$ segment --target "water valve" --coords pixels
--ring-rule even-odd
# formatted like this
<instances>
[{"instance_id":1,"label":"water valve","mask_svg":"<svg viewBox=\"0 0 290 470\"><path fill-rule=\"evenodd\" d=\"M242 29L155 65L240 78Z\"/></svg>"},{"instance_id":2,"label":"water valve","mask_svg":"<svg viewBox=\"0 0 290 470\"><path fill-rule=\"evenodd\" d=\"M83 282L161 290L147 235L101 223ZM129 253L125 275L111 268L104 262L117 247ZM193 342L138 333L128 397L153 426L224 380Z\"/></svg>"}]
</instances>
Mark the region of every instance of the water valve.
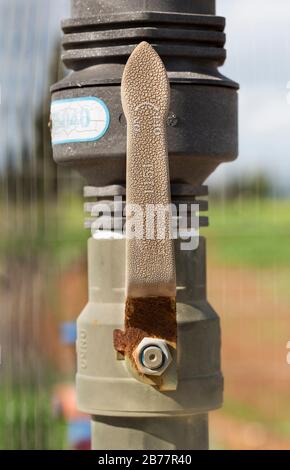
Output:
<instances>
[{"instance_id":1,"label":"water valve","mask_svg":"<svg viewBox=\"0 0 290 470\"><path fill-rule=\"evenodd\" d=\"M91 230L92 235L88 242L88 302L77 321L77 399L79 410L92 415L92 445L95 450L162 449L208 449L208 413L223 406L223 379L220 360L221 338L219 317L207 300L206 279L206 240L196 232L196 226L208 226L208 189L204 182L221 163L234 160L238 153L237 83L222 75L218 69L225 61L225 19L216 15L215 0L71 0L72 17L63 21L63 62L72 72L52 87L51 125L54 160L59 164L77 170L86 180L84 191L85 227ZM146 208L153 205L170 206L164 213L162 237L156 236L152 215ZM172 239L172 229L182 221L187 223L185 229ZM140 224L134 224L134 207L141 209ZM186 246L184 234L194 241ZM183 213L173 211L173 207L183 207ZM144 227L149 230L149 238L142 233Z\"/></svg>"}]
</instances>

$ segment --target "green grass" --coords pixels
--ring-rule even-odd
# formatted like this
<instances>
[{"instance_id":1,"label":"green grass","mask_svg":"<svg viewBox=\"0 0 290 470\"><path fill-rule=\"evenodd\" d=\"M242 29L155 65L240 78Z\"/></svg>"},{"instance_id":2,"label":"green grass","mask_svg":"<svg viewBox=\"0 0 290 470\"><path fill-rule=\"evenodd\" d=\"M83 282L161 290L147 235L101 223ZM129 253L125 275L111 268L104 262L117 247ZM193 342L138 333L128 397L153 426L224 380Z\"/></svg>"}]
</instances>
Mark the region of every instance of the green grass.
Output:
<instances>
[{"instance_id":1,"label":"green grass","mask_svg":"<svg viewBox=\"0 0 290 470\"><path fill-rule=\"evenodd\" d=\"M287 418L287 413L285 413L285 419L281 419L280 415L275 418L271 415L267 416L268 415L262 412L255 407L250 405L250 404L232 399L227 399L224 404L222 410L224 414L229 416L234 419L243 423L258 423L265 427L269 431L276 434L278 437L285 438L290 438L290 424Z\"/></svg>"},{"instance_id":2,"label":"green grass","mask_svg":"<svg viewBox=\"0 0 290 470\"><path fill-rule=\"evenodd\" d=\"M204 235L208 237L209 243L212 250L217 261L223 264L235 266L245 266L258 268L279 267L290 267L290 200L246 200L222 203L212 201L209 214L210 218L210 228L203 231Z\"/></svg>"},{"instance_id":3,"label":"green grass","mask_svg":"<svg viewBox=\"0 0 290 470\"><path fill-rule=\"evenodd\" d=\"M34 387L25 387L13 386L5 391L2 386L0 393L0 450L62 450L66 448L66 423L60 418L55 417L52 412L51 395L49 388L46 390L38 390Z\"/></svg>"},{"instance_id":4,"label":"green grass","mask_svg":"<svg viewBox=\"0 0 290 470\"><path fill-rule=\"evenodd\" d=\"M290 200L246 200L221 203L213 200L210 205L210 228L203 230L203 234L209 239L210 257L222 265L239 266L251 269L262 269L268 273L267 269L277 268L276 275L277 288L289 295L290 251ZM48 256L52 266L57 262L65 265L80 257L86 251L86 241L91 234L83 228L84 215L81 200L77 197L61 199L57 205L53 203L46 203L44 214L37 208L9 208L9 212L4 219L6 220L0 241L0 259L16 256ZM52 415L50 388L45 391L32 388L12 387L7 390L0 390L0 449L60 449L65 447L65 423ZM226 401L224 412L238 420L259 422L272 429L280 435L289 436L290 430L288 421L273 420L244 403ZM272 288L273 274L264 279ZM40 212L42 216L36 221L36 217Z\"/></svg>"},{"instance_id":5,"label":"green grass","mask_svg":"<svg viewBox=\"0 0 290 470\"><path fill-rule=\"evenodd\" d=\"M64 198L56 203L47 202L44 208L35 207L22 207L22 208L10 206L6 220L8 221L2 230L2 235L0 239L0 259L12 257L36 257L42 255L47 255L52 259L57 259L58 263L67 264L72 260L79 257L86 249L86 242L91 233L83 227L84 216L82 204L82 200L75 198Z\"/></svg>"},{"instance_id":6,"label":"green grass","mask_svg":"<svg viewBox=\"0 0 290 470\"><path fill-rule=\"evenodd\" d=\"M290 200L250 199L235 201L211 201L209 214L210 220L210 227L201 232L209 239L209 245L217 261L223 264L237 266L246 266L260 268L290 266ZM33 256L44 252L64 263L68 262L86 251L86 241L91 234L83 228L84 213L81 199L76 197L67 197L62 199L56 204L47 202L44 212L38 217L39 211L37 207L30 209L30 221L27 213L23 218L23 209L10 208L7 219L14 219L13 226L4 227L0 241L0 257L14 255L22 256L29 252Z\"/></svg>"}]
</instances>

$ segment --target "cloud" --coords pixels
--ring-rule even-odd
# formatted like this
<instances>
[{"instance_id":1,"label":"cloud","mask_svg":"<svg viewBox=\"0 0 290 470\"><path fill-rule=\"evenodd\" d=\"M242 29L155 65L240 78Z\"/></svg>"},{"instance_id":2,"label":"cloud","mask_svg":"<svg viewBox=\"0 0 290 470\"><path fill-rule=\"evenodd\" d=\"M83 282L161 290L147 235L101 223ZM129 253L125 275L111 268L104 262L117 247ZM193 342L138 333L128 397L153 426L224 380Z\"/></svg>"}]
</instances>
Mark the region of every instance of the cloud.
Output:
<instances>
[{"instance_id":1,"label":"cloud","mask_svg":"<svg viewBox=\"0 0 290 470\"><path fill-rule=\"evenodd\" d=\"M287 97L290 91L287 87L290 77L290 2L285 0L217 0L217 14L225 16L227 20L227 42L228 58L222 72L240 83L241 87L240 94L239 122L240 132L240 156L238 162L228 166L229 170L218 170L217 179L222 175L236 173L243 171L266 171L272 176L274 175L276 184L290 185L290 106L287 102Z\"/></svg>"},{"instance_id":2,"label":"cloud","mask_svg":"<svg viewBox=\"0 0 290 470\"><path fill-rule=\"evenodd\" d=\"M240 114L243 121L243 130L249 133L254 133L258 138L260 134L275 137L276 133L289 132L290 130L290 106L287 102L287 96L286 83L285 85L285 89L281 89L274 87L254 87L242 90L240 94Z\"/></svg>"},{"instance_id":3,"label":"cloud","mask_svg":"<svg viewBox=\"0 0 290 470\"><path fill-rule=\"evenodd\" d=\"M289 30L290 22L290 2L285 0L219 0L217 10L219 14L226 16L227 22L226 33L227 31L227 40L228 58L225 69L240 73L238 79L248 82L269 82L276 83L283 78L283 83L287 82L290 78L290 64L288 59L290 52Z\"/></svg>"}]
</instances>

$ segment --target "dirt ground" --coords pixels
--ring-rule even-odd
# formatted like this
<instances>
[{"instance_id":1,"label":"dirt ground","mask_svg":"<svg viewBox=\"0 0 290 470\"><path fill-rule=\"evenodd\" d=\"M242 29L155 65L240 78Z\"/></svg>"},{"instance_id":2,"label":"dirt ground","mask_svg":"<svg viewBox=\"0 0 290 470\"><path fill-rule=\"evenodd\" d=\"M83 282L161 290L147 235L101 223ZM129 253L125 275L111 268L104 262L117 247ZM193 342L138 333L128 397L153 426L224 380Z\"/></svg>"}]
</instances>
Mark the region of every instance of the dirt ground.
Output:
<instances>
[{"instance_id":1,"label":"dirt ground","mask_svg":"<svg viewBox=\"0 0 290 470\"><path fill-rule=\"evenodd\" d=\"M241 449L290 449L290 367L287 363L287 344L290 339L290 271L278 269L233 268L215 263L209 255L208 278L208 299L221 317L222 331L222 364L225 381L225 401L223 410L210 414L212 448ZM86 262L78 262L58 274L52 284L45 283L43 278L39 278L40 269L31 268L31 272L24 272L19 265L13 266L3 279L1 284L2 300L2 311L6 313L2 319L2 350L13 350L14 365L11 373L24 369L23 357L41 356L44 345L47 354L51 357L62 357L56 361L62 364L62 371L73 375L75 366L75 357L71 350L59 350L58 321L72 321L76 319L87 301L87 287ZM22 299L26 299L25 293L31 292L33 285L33 292L42 292L46 299L38 297L28 302L22 300L19 305L12 302L23 292ZM36 311L47 303L48 312L39 316ZM42 341L31 340L32 332L34 337ZM23 355L24 347L30 349ZM19 315L20 305L24 312ZM18 312L17 318L11 312ZM4 347L9 339L9 346ZM9 323L4 320L10 317Z\"/></svg>"},{"instance_id":2,"label":"dirt ground","mask_svg":"<svg viewBox=\"0 0 290 470\"><path fill-rule=\"evenodd\" d=\"M221 317L223 346L222 351L223 372L225 377L225 405L223 410L213 413L210 418L212 447L231 449L290 449L290 367L287 363L287 343L290 339L290 293L284 292L281 279L274 270L242 269L209 264L208 269L208 299ZM76 318L86 302L87 289L85 264L76 265L60 278L60 309L71 319ZM287 271L284 277L289 276Z\"/></svg>"},{"instance_id":3,"label":"dirt ground","mask_svg":"<svg viewBox=\"0 0 290 470\"><path fill-rule=\"evenodd\" d=\"M290 339L290 289L284 289L290 279L288 271L281 274L281 270L257 270L208 264L208 299L221 317L222 329L222 361L225 380L225 404L223 410L211 414L210 421L212 447L230 449L290 449L290 367L287 363L287 344ZM68 321L76 318L86 302L87 294L86 271L85 263L81 263L60 276L60 310L66 313Z\"/></svg>"},{"instance_id":4,"label":"dirt ground","mask_svg":"<svg viewBox=\"0 0 290 470\"><path fill-rule=\"evenodd\" d=\"M290 339L290 293L282 285L289 274L287 271L284 276L274 270L242 269L209 264L208 269L208 299L221 317L223 341L222 356L223 370L225 378L225 405L223 410L213 413L210 418L212 447L231 449L290 449L290 367L287 363L287 343ZM70 312L69 317L77 317L86 300L86 266L77 264L61 278L60 303L62 312Z\"/></svg>"},{"instance_id":5,"label":"dirt ground","mask_svg":"<svg viewBox=\"0 0 290 470\"><path fill-rule=\"evenodd\" d=\"M221 317L223 340L222 357L225 380L225 410L214 413L211 418L212 438L214 446L232 449L290 449L290 405L289 401L290 383L290 367L287 363L287 343L290 339L290 292L284 289L285 277L290 280L288 271L281 277L281 271L269 270L251 270L210 265L208 269L208 294L209 300Z\"/></svg>"}]
</instances>

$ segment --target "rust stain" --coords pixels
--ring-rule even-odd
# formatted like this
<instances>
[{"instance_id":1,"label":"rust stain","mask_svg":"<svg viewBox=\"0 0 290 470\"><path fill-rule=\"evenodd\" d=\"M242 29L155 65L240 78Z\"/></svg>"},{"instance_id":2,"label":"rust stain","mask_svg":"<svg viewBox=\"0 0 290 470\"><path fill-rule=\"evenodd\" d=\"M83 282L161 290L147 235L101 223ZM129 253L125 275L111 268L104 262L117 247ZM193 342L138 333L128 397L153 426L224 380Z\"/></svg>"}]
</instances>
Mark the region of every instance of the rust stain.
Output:
<instances>
[{"instance_id":1,"label":"rust stain","mask_svg":"<svg viewBox=\"0 0 290 470\"><path fill-rule=\"evenodd\" d=\"M125 331L119 330L114 330L114 346L117 352L130 358L133 364L135 363L133 356L134 351L143 338L147 337L158 338L166 340L172 347L176 348L177 338L176 303L176 299L171 297L148 297L144 298L128 298L126 302L125 311Z\"/></svg>"}]
</instances>

